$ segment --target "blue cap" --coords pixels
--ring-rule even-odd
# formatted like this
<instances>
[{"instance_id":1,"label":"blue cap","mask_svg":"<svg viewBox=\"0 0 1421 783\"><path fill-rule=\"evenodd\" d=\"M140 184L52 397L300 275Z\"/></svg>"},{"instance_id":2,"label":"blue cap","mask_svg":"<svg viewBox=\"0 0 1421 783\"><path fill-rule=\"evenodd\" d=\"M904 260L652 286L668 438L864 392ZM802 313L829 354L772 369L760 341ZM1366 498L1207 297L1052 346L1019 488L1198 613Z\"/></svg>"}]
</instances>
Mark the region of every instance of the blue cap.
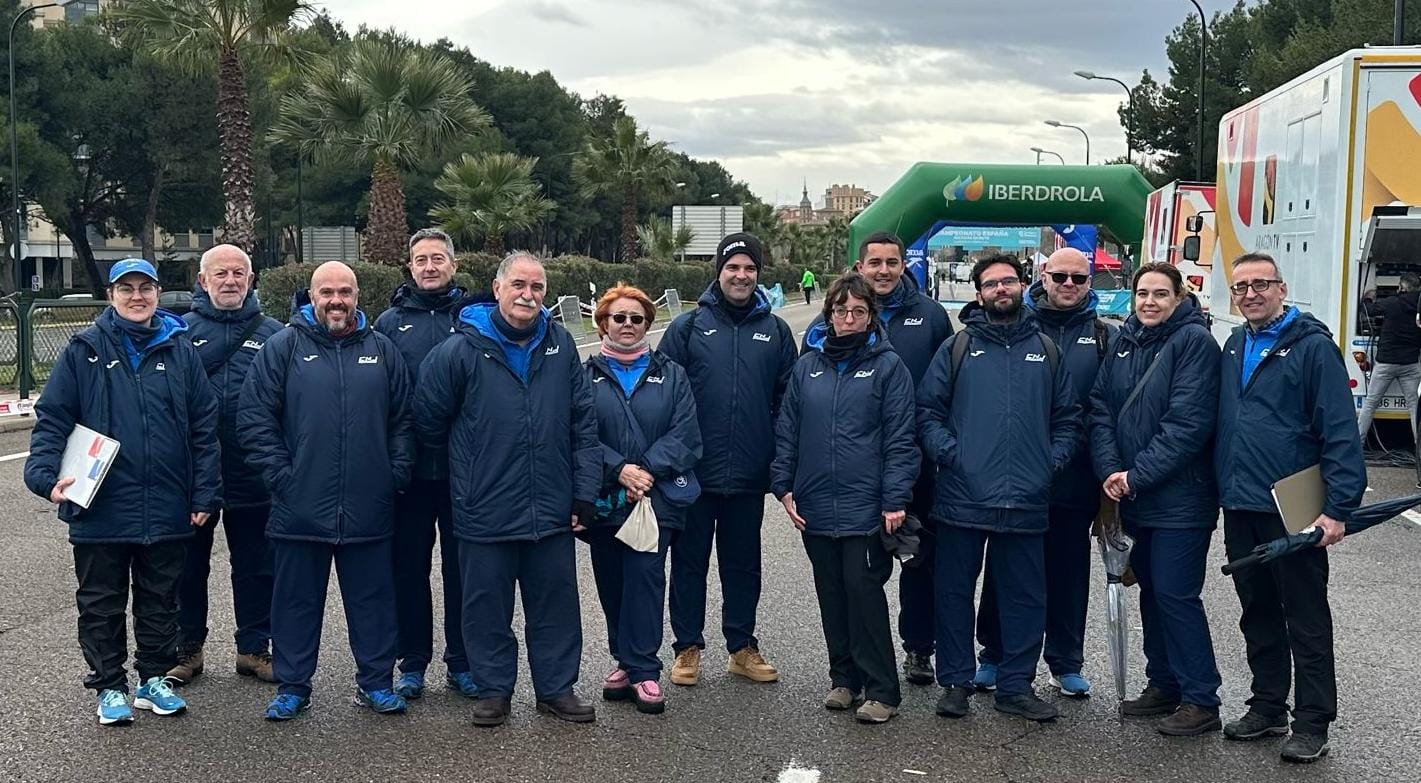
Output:
<instances>
[{"instance_id":1,"label":"blue cap","mask_svg":"<svg viewBox=\"0 0 1421 783\"><path fill-rule=\"evenodd\" d=\"M109 284L112 285L125 275L132 273L137 273L147 276L155 282L159 282L158 274L153 264L142 258L130 258L117 261L111 266L109 274Z\"/></svg>"}]
</instances>

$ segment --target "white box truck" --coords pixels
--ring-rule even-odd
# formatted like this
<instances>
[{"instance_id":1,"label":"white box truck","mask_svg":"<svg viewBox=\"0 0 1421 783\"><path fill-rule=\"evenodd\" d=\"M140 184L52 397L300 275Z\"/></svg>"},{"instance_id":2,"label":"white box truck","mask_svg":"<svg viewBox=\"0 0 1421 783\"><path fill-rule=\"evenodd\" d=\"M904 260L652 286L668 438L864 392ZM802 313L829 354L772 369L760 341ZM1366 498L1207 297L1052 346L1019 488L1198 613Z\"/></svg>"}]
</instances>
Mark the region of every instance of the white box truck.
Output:
<instances>
[{"instance_id":1,"label":"white box truck","mask_svg":"<svg viewBox=\"0 0 1421 783\"><path fill-rule=\"evenodd\" d=\"M1370 322L1362 294L1373 289L1383 296L1395 290L1399 275L1412 269L1421 274L1421 46L1351 49L1224 116L1220 123L1216 193L1216 241L1210 283L1215 336L1222 342L1243 320L1229 298L1233 259L1246 251L1267 251L1278 261L1292 304L1311 312L1331 329L1345 358L1358 408L1366 393L1367 377L1375 350L1375 322ZM1377 415L1392 418L1406 417L1400 389L1391 389Z\"/></svg>"},{"instance_id":2,"label":"white box truck","mask_svg":"<svg viewBox=\"0 0 1421 783\"><path fill-rule=\"evenodd\" d=\"M1187 289L1197 296L1204 311L1209 312L1212 306L1209 282L1212 270L1214 237L1215 187L1212 183L1201 183L1174 181L1152 192L1147 198L1144 236L1139 263L1168 263L1177 267L1184 279ZM1209 252L1186 253L1185 240L1197 236L1199 247ZM1198 232L1189 230L1188 226L1197 222Z\"/></svg>"}]
</instances>

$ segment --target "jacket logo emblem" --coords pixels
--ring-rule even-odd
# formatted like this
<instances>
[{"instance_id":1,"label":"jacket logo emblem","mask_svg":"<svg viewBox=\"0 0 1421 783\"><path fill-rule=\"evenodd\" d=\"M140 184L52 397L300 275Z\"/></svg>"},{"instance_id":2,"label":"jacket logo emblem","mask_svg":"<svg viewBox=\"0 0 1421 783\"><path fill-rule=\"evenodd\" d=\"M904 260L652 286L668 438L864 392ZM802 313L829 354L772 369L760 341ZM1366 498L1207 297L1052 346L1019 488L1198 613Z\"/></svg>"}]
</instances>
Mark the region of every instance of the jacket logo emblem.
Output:
<instances>
[{"instance_id":1,"label":"jacket logo emblem","mask_svg":"<svg viewBox=\"0 0 1421 783\"><path fill-rule=\"evenodd\" d=\"M402 332L408 331L409 329L413 328L414 324L406 324L399 327L399 331Z\"/></svg>"},{"instance_id":2,"label":"jacket logo emblem","mask_svg":"<svg viewBox=\"0 0 1421 783\"><path fill-rule=\"evenodd\" d=\"M119 360L112 360L106 364L106 368L111 369L119 364Z\"/></svg>"},{"instance_id":3,"label":"jacket logo emblem","mask_svg":"<svg viewBox=\"0 0 1421 783\"><path fill-rule=\"evenodd\" d=\"M98 358L97 356L92 356L87 358L90 363L97 363L99 359Z\"/></svg>"},{"instance_id":4,"label":"jacket logo emblem","mask_svg":"<svg viewBox=\"0 0 1421 783\"><path fill-rule=\"evenodd\" d=\"M166 371L165 363L159 361L155 366L155 370L160 371Z\"/></svg>"},{"instance_id":5,"label":"jacket logo emblem","mask_svg":"<svg viewBox=\"0 0 1421 783\"><path fill-rule=\"evenodd\" d=\"M316 359L320 355L309 355L302 357L303 361L310 362Z\"/></svg>"},{"instance_id":6,"label":"jacket logo emblem","mask_svg":"<svg viewBox=\"0 0 1421 783\"><path fill-rule=\"evenodd\" d=\"M607 379L603 376L598 376L593 379L593 384L601 383Z\"/></svg>"},{"instance_id":7,"label":"jacket logo emblem","mask_svg":"<svg viewBox=\"0 0 1421 783\"><path fill-rule=\"evenodd\" d=\"M206 338L192 341L193 347L199 347L209 342Z\"/></svg>"},{"instance_id":8,"label":"jacket logo emblem","mask_svg":"<svg viewBox=\"0 0 1421 783\"><path fill-rule=\"evenodd\" d=\"M1277 355L1281 358L1286 357L1291 350L1290 348L1278 351Z\"/></svg>"},{"instance_id":9,"label":"jacket logo emblem","mask_svg":"<svg viewBox=\"0 0 1421 783\"><path fill-rule=\"evenodd\" d=\"M545 356L557 355L560 351L560 346L555 345L548 348L545 352Z\"/></svg>"},{"instance_id":10,"label":"jacket logo emblem","mask_svg":"<svg viewBox=\"0 0 1421 783\"><path fill-rule=\"evenodd\" d=\"M920 326L924 323L922 318L906 318L903 322L903 326Z\"/></svg>"},{"instance_id":11,"label":"jacket logo emblem","mask_svg":"<svg viewBox=\"0 0 1421 783\"><path fill-rule=\"evenodd\" d=\"M1131 351L1127 350L1122 352L1117 352L1117 358L1124 358L1129 355Z\"/></svg>"},{"instance_id":12,"label":"jacket logo emblem","mask_svg":"<svg viewBox=\"0 0 1421 783\"><path fill-rule=\"evenodd\" d=\"M1025 361L1030 362L1045 362L1045 354L1029 353L1025 357Z\"/></svg>"},{"instance_id":13,"label":"jacket logo emblem","mask_svg":"<svg viewBox=\"0 0 1421 783\"><path fill-rule=\"evenodd\" d=\"M872 377L876 370L861 370L857 371L853 377L856 379Z\"/></svg>"},{"instance_id":14,"label":"jacket logo emblem","mask_svg":"<svg viewBox=\"0 0 1421 783\"><path fill-rule=\"evenodd\" d=\"M969 355L973 357L979 356L985 354L987 351L980 349L971 351Z\"/></svg>"},{"instance_id":15,"label":"jacket logo emblem","mask_svg":"<svg viewBox=\"0 0 1421 783\"><path fill-rule=\"evenodd\" d=\"M1076 340L1077 344L1086 345L1097 345L1097 340L1093 337L1081 337Z\"/></svg>"},{"instance_id":16,"label":"jacket logo emblem","mask_svg":"<svg viewBox=\"0 0 1421 783\"><path fill-rule=\"evenodd\" d=\"M378 364L379 359L378 355L374 356L358 356L358 365L371 364Z\"/></svg>"},{"instance_id":17,"label":"jacket logo emblem","mask_svg":"<svg viewBox=\"0 0 1421 783\"><path fill-rule=\"evenodd\" d=\"M673 483L679 488L683 488L687 487L689 482L684 475L680 475L675 478Z\"/></svg>"},{"instance_id":18,"label":"jacket logo emblem","mask_svg":"<svg viewBox=\"0 0 1421 783\"><path fill-rule=\"evenodd\" d=\"M1260 350L1260 358L1265 358L1270 355L1270 349L1266 349Z\"/></svg>"},{"instance_id":19,"label":"jacket logo emblem","mask_svg":"<svg viewBox=\"0 0 1421 783\"><path fill-rule=\"evenodd\" d=\"M703 330L702 333L705 336L709 336L715 334L719 329L710 329L708 330Z\"/></svg>"},{"instance_id":20,"label":"jacket logo emblem","mask_svg":"<svg viewBox=\"0 0 1421 783\"><path fill-rule=\"evenodd\" d=\"M767 334L757 332L753 334L753 340L767 342L771 341L771 336Z\"/></svg>"},{"instance_id":21,"label":"jacket logo emblem","mask_svg":"<svg viewBox=\"0 0 1421 783\"><path fill-rule=\"evenodd\" d=\"M809 374L811 378L816 378L823 375L824 371L816 371Z\"/></svg>"},{"instance_id":22,"label":"jacket logo emblem","mask_svg":"<svg viewBox=\"0 0 1421 783\"><path fill-rule=\"evenodd\" d=\"M659 385L664 383L664 377L656 376L658 377L647 377L646 382Z\"/></svg>"},{"instance_id":23,"label":"jacket logo emblem","mask_svg":"<svg viewBox=\"0 0 1421 783\"><path fill-rule=\"evenodd\" d=\"M254 340L248 340L243 343L243 348L250 348L254 350L260 350L265 343Z\"/></svg>"}]
</instances>

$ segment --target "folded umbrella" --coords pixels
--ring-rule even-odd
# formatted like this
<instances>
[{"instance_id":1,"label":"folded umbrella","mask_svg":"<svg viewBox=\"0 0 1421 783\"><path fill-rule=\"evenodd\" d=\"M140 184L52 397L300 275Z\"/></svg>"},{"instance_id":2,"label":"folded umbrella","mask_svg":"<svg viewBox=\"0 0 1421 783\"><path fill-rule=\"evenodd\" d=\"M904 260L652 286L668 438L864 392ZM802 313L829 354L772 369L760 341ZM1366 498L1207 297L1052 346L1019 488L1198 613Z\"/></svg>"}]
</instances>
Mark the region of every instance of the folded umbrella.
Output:
<instances>
[{"instance_id":1,"label":"folded umbrella","mask_svg":"<svg viewBox=\"0 0 1421 783\"><path fill-rule=\"evenodd\" d=\"M1128 567L1129 557L1134 544L1133 538L1124 533L1119 522L1118 511L1112 523L1102 525L1097 537L1098 545L1105 568L1107 579L1107 590L1106 597L1107 643L1111 668L1118 701L1124 701L1127 690L1129 627L1128 611L1129 607L1126 585L1121 581Z\"/></svg>"},{"instance_id":2,"label":"folded umbrella","mask_svg":"<svg viewBox=\"0 0 1421 783\"><path fill-rule=\"evenodd\" d=\"M1298 533L1278 538L1255 547L1251 553L1241 558L1226 563L1220 570L1226 576L1262 563L1270 562L1316 545L1322 538L1323 532L1314 526ZM1421 494L1392 499L1360 507L1345 524L1345 531L1348 536L1361 532L1389 520L1414 507L1421 504Z\"/></svg>"}]
</instances>

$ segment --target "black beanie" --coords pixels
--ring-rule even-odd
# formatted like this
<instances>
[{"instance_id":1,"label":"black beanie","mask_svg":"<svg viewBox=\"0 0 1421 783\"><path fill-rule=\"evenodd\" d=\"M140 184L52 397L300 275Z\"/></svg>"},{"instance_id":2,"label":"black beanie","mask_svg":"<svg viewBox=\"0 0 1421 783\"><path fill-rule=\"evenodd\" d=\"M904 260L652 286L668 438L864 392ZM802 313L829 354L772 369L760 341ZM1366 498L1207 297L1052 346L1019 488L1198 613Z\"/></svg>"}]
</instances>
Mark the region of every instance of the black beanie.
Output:
<instances>
[{"instance_id":1,"label":"black beanie","mask_svg":"<svg viewBox=\"0 0 1421 783\"><path fill-rule=\"evenodd\" d=\"M738 232L729 235L722 239L717 248L715 256L715 271L718 278L729 257L739 254L748 255L758 270L763 269L764 252L762 242L752 234L744 232Z\"/></svg>"}]
</instances>

